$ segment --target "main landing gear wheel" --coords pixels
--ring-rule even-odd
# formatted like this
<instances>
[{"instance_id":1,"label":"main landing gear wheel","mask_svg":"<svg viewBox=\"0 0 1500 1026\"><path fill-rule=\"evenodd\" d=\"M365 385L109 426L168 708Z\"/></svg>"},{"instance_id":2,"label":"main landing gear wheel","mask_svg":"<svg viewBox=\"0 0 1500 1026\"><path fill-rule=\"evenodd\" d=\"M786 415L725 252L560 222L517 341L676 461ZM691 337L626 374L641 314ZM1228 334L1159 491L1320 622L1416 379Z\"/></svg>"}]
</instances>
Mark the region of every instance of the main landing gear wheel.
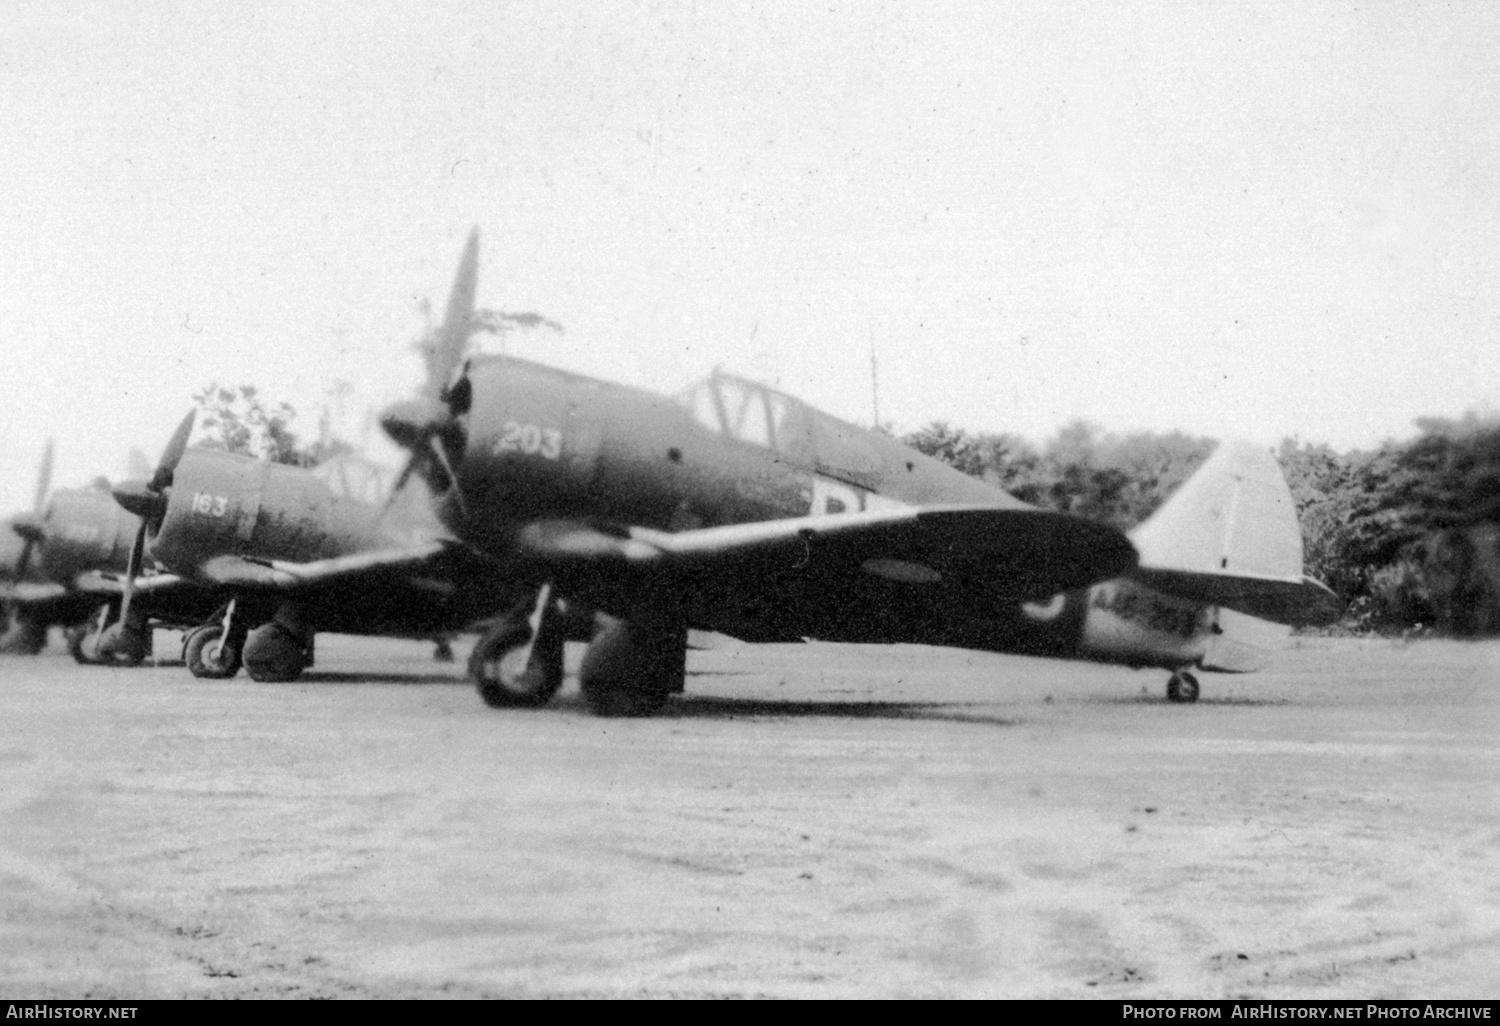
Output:
<instances>
[{"instance_id":1,"label":"main landing gear wheel","mask_svg":"<svg viewBox=\"0 0 1500 1026\"><path fill-rule=\"evenodd\" d=\"M1177 703L1192 703L1197 701L1199 697L1199 685L1195 676L1187 671L1178 671L1172 675L1167 684L1167 696L1170 701Z\"/></svg>"},{"instance_id":2,"label":"main landing gear wheel","mask_svg":"<svg viewBox=\"0 0 1500 1026\"><path fill-rule=\"evenodd\" d=\"M684 689L687 625L680 623L645 623L629 621L608 621L589 646L580 669L580 683L586 703L593 714L609 717L634 717L651 715L660 709L672 694Z\"/></svg>"},{"instance_id":3,"label":"main landing gear wheel","mask_svg":"<svg viewBox=\"0 0 1500 1026\"><path fill-rule=\"evenodd\" d=\"M218 623L211 623L198 627L189 633L184 644L184 659L191 674L199 679L231 679L239 672L242 659L243 638L224 640L224 626Z\"/></svg>"},{"instance_id":4,"label":"main landing gear wheel","mask_svg":"<svg viewBox=\"0 0 1500 1026\"><path fill-rule=\"evenodd\" d=\"M47 641L47 629L46 625L17 614L0 638L0 654L35 655L41 652Z\"/></svg>"},{"instance_id":5,"label":"main landing gear wheel","mask_svg":"<svg viewBox=\"0 0 1500 1026\"><path fill-rule=\"evenodd\" d=\"M564 635L544 612L539 637L530 645L532 630L525 618L507 617L481 637L469 658L469 671L484 702L491 707L539 707L547 703L561 687L564 675L563 662Z\"/></svg>"},{"instance_id":6,"label":"main landing gear wheel","mask_svg":"<svg viewBox=\"0 0 1500 1026\"><path fill-rule=\"evenodd\" d=\"M133 627L118 622L106 628L100 636L97 645L97 651L100 662L119 666L132 667L140 665L149 653L149 642L141 631Z\"/></svg>"},{"instance_id":7,"label":"main landing gear wheel","mask_svg":"<svg viewBox=\"0 0 1500 1026\"><path fill-rule=\"evenodd\" d=\"M110 661L101 650L101 642L112 612L107 604L103 604L88 620L69 629L67 633L68 650L78 664L85 665L104 665Z\"/></svg>"},{"instance_id":8,"label":"main landing gear wheel","mask_svg":"<svg viewBox=\"0 0 1500 1026\"><path fill-rule=\"evenodd\" d=\"M101 661L89 650L90 628L88 624L72 626L66 630L65 635L68 651L79 665L96 665Z\"/></svg>"},{"instance_id":9,"label":"main landing gear wheel","mask_svg":"<svg viewBox=\"0 0 1500 1026\"><path fill-rule=\"evenodd\" d=\"M243 664L249 676L256 682L280 683L294 681L310 663L308 641L280 623L272 621L251 632L243 650Z\"/></svg>"}]
</instances>

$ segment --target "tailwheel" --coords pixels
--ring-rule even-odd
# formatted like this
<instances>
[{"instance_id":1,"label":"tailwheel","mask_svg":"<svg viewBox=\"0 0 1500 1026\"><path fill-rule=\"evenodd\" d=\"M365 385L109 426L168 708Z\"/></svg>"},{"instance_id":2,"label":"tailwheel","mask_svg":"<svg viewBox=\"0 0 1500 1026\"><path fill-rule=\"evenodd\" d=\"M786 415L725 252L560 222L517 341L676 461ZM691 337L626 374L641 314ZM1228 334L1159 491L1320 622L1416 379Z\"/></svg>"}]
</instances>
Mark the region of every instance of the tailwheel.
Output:
<instances>
[{"instance_id":1,"label":"tailwheel","mask_svg":"<svg viewBox=\"0 0 1500 1026\"><path fill-rule=\"evenodd\" d=\"M216 621L196 628L187 635L184 646L184 659L191 674L199 679L231 679L238 673L242 661L243 637L225 639L225 627Z\"/></svg>"},{"instance_id":2,"label":"tailwheel","mask_svg":"<svg viewBox=\"0 0 1500 1026\"><path fill-rule=\"evenodd\" d=\"M1192 703L1197 701L1199 697L1199 685L1197 679L1192 673L1185 671L1178 671L1172 675L1167 684L1167 698L1171 701L1177 703Z\"/></svg>"},{"instance_id":3,"label":"tailwheel","mask_svg":"<svg viewBox=\"0 0 1500 1026\"><path fill-rule=\"evenodd\" d=\"M310 642L279 622L273 621L250 632L243 651L243 664L250 678L257 682L288 682L296 679L311 662Z\"/></svg>"},{"instance_id":4,"label":"tailwheel","mask_svg":"<svg viewBox=\"0 0 1500 1026\"><path fill-rule=\"evenodd\" d=\"M602 618L606 623L589 646L580 669L580 683L588 708L597 715L611 717L633 717L650 715L658 711L672 694L684 688L687 627L683 622L642 622Z\"/></svg>"}]
</instances>

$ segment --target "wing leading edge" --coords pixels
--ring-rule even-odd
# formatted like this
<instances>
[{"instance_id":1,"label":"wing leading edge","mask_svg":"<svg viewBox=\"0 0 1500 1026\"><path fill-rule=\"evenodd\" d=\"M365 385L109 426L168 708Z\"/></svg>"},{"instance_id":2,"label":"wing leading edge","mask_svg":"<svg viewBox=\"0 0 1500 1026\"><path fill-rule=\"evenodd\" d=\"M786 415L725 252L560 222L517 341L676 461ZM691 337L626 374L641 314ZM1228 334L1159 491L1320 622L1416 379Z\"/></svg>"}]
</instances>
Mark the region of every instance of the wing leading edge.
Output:
<instances>
[{"instance_id":1,"label":"wing leading edge","mask_svg":"<svg viewBox=\"0 0 1500 1026\"><path fill-rule=\"evenodd\" d=\"M240 556L223 556L212 558L200 566L198 572L202 579L215 586L283 592L292 592L331 583L346 583L369 574L417 569L453 546L451 542L434 540L403 547L384 549L301 563L277 560L261 560Z\"/></svg>"}]
</instances>

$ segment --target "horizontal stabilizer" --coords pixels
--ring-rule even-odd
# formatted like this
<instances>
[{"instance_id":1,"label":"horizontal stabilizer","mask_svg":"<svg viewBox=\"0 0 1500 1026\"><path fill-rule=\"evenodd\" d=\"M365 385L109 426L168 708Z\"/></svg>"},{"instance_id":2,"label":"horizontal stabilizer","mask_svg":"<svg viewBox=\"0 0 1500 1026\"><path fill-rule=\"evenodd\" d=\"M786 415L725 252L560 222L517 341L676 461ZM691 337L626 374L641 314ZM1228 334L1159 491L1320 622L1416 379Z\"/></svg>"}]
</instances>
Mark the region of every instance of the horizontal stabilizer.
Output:
<instances>
[{"instance_id":1,"label":"horizontal stabilizer","mask_svg":"<svg viewBox=\"0 0 1500 1026\"><path fill-rule=\"evenodd\" d=\"M1328 587L1303 573L1302 539L1294 501L1279 465L1268 448L1244 441L1226 441L1150 518L1129 533L1141 554L1141 565L1130 576L1158 591L1204 605L1218 606L1286 626L1317 626L1335 622L1343 614L1343 603Z\"/></svg>"},{"instance_id":2,"label":"horizontal stabilizer","mask_svg":"<svg viewBox=\"0 0 1500 1026\"><path fill-rule=\"evenodd\" d=\"M1139 566L1129 576L1159 592L1205 605L1220 606L1276 623L1294 626L1320 626L1336 622L1343 614L1344 605L1337 595L1316 579L1306 576L1293 578L1241 575L1210 571L1195 571Z\"/></svg>"}]
</instances>

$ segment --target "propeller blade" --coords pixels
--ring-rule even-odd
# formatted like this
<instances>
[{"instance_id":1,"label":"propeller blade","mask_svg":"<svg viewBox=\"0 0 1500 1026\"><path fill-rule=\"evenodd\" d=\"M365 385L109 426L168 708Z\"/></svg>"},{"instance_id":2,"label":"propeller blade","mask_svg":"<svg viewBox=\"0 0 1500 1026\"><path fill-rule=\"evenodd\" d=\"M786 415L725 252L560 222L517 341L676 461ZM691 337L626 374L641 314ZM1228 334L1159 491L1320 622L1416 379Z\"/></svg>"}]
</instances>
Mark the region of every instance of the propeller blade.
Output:
<instances>
[{"instance_id":1,"label":"propeller blade","mask_svg":"<svg viewBox=\"0 0 1500 1026\"><path fill-rule=\"evenodd\" d=\"M449 417L456 417L468 414L472 406L473 390L469 376L470 361L466 359L459 374L442 392L441 399L446 403Z\"/></svg>"},{"instance_id":2,"label":"propeller blade","mask_svg":"<svg viewBox=\"0 0 1500 1026\"><path fill-rule=\"evenodd\" d=\"M43 513L46 499L50 486L54 462L54 439L48 439L44 451L39 471L33 506L33 512L39 516Z\"/></svg>"},{"instance_id":3,"label":"propeller blade","mask_svg":"<svg viewBox=\"0 0 1500 1026\"><path fill-rule=\"evenodd\" d=\"M24 541L14 569L14 580L18 583L25 579L35 546L46 542L45 520L39 514L20 514L11 518L10 526Z\"/></svg>"},{"instance_id":4,"label":"propeller blade","mask_svg":"<svg viewBox=\"0 0 1500 1026\"><path fill-rule=\"evenodd\" d=\"M128 558L119 619L119 624L129 625L128 617L135 587L135 579L140 573L149 521L143 518L134 539Z\"/></svg>"},{"instance_id":5,"label":"propeller blade","mask_svg":"<svg viewBox=\"0 0 1500 1026\"><path fill-rule=\"evenodd\" d=\"M18 584L22 583L28 570L34 545L34 539L27 537L24 542L16 564L14 580Z\"/></svg>"},{"instance_id":6,"label":"propeller blade","mask_svg":"<svg viewBox=\"0 0 1500 1026\"><path fill-rule=\"evenodd\" d=\"M429 436L429 446L449 480L449 486L455 496L461 514L467 517L467 508L458 478L449 460L441 440L435 436Z\"/></svg>"},{"instance_id":7,"label":"propeller blade","mask_svg":"<svg viewBox=\"0 0 1500 1026\"><path fill-rule=\"evenodd\" d=\"M423 389L423 396L438 397L446 390L464 358L469 340L472 334L477 284L479 235L476 226L469 236L450 294L443 322L434 334L432 345L427 354L427 380Z\"/></svg>"},{"instance_id":8,"label":"propeller blade","mask_svg":"<svg viewBox=\"0 0 1500 1026\"><path fill-rule=\"evenodd\" d=\"M186 449L194 425L197 409L189 412L174 432L162 454L161 458L148 487L153 491L160 492L171 484L174 472Z\"/></svg>"},{"instance_id":9,"label":"propeller blade","mask_svg":"<svg viewBox=\"0 0 1500 1026\"><path fill-rule=\"evenodd\" d=\"M393 484L382 509L382 515L388 513L394 506L408 481L416 469L417 457L415 453L406 462Z\"/></svg>"}]
</instances>

